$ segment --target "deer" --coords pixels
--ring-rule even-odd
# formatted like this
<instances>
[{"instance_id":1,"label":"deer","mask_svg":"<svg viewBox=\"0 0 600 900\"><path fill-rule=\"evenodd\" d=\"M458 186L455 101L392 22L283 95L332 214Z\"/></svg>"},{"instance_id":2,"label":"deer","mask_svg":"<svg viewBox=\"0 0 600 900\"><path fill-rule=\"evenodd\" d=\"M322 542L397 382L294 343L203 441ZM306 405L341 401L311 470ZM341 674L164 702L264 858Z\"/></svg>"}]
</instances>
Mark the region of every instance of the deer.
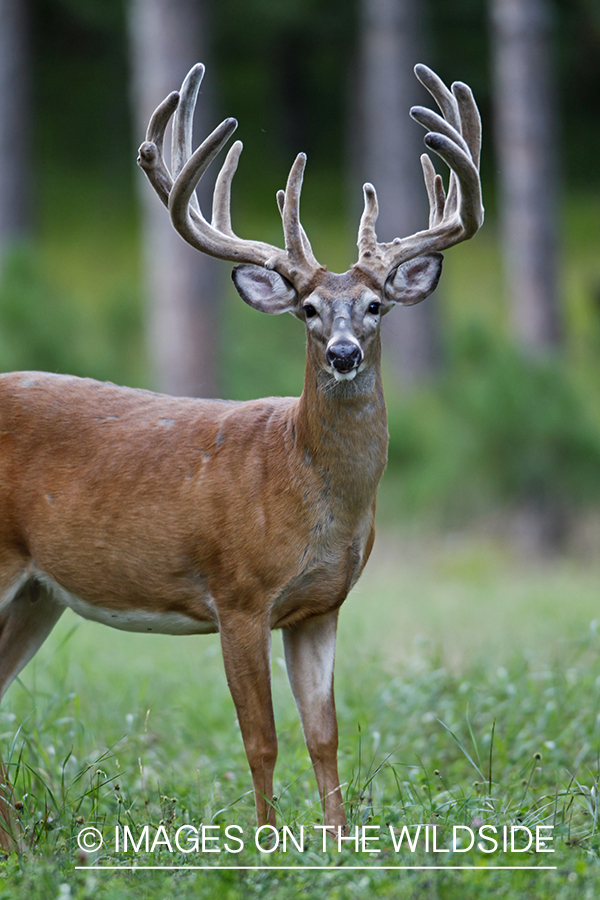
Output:
<instances>
[{"instance_id":1,"label":"deer","mask_svg":"<svg viewBox=\"0 0 600 900\"><path fill-rule=\"evenodd\" d=\"M238 125L228 117L192 152L192 119L205 67L198 63L152 115L138 161L183 239L203 253L235 263L232 278L243 302L271 316L290 312L306 326L306 369L300 398L273 397L242 402L175 397L67 375L20 371L0 376L0 697L41 645L67 607L89 620L132 632L219 634L227 682L232 696L251 773L258 825L274 825L273 781L277 743L271 692L271 630L281 629L287 671L316 779L326 828L347 828L337 763L338 735L333 682L338 611L362 572L373 547L376 494L387 460L388 431L381 371L381 320L394 306L421 303L439 283L444 250L472 237L483 223L479 165L481 130L479 113L469 86L457 81L450 88L426 65L415 66L416 76L433 97L440 113L418 105L409 112L427 131L424 142L450 169L447 192L427 152L421 159L430 210L428 229L387 243L377 241L378 200L375 188L367 182L358 234L358 261L344 274L331 273L317 261L300 220L299 207L306 156L298 154L277 200L284 231L284 247L238 237L231 228L231 185L243 144L233 143L215 181L211 221L203 216L195 190L201 177ZM172 120L171 171L165 162L163 148L167 124Z\"/></svg>"}]
</instances>

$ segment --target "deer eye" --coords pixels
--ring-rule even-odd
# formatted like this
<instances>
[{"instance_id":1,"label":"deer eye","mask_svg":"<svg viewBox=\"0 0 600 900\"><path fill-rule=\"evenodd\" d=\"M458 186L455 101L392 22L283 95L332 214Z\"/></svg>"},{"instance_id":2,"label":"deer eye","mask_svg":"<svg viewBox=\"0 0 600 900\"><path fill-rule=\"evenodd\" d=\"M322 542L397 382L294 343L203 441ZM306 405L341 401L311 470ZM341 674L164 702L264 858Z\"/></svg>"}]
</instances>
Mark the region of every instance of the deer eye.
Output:
<instances>
[{"instance_id":1,"label":"deer eye","mask_svg":"<svg viewBox=\"0 0 600 900\"><path fill-rule=\"evenodd\" d=\"M379 302L375 301L371 303L370 303L367 310L369 314L375 315L379 314L380 307L381 305Z\"/></svg>"},{"instance_id":2,"label":"deer eye","mask_svg":"<svg viewBox=\"0 0 600 900\"><path fill-rule=\"evenodd\" d=\"M317 313L316 309L312 304L308 304L302 307L304 312L307 319L314 317Z\"/></svg>"}]
</instances>

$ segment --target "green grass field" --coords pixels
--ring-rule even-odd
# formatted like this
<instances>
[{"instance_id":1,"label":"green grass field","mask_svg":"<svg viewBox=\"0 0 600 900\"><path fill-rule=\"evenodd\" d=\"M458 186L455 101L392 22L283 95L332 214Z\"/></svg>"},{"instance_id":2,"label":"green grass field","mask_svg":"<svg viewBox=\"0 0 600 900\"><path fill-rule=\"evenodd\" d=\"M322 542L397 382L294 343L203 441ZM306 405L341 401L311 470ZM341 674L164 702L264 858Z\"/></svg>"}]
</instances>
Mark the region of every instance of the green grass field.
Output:
<instances>
[{"instance_id":1,"label":"green grass field","mask_svg":"<svg viewBox=\"0 0 600 900\"><path fill-rule=\"evenodd\" d=\"M274 695L280 745L276 790L280 825L308 835L304 850L256 850L250 778L215 636L181 638L124 634L67 615L9 693L0 712L3 755L9 762L26 850L1 862L0 898L130 898L247 897L420 898L511 897L544 898L597 897L600 890L598 819L600 658L598 565L586 558L532 559L510 546L458 535L428 542L390 532L380 535L368 569L342 610L336 674L341 772L352 827L370 826L381 853L371 854L329 842L325 851L311 825L321 821L316 788L284 669L280 636L273 635ZM452 851L453 827L553 826L553 853L513 852ZM137 841L146 825L152 842L161 823L172 842L179 826L221 826L218 853L169 851L167 843L134 854L114 850L115 827L128 825ZM437 826L437 845L449 853L426 852L423 842L395 853L390 831L408 825L414 838L417 824ZM78 865L133 865L265 866L259 870L75 870ZM106 844L98 854L78 851L76 833L91 825L101 829ZM247 846L238 854L224 850L224 828L239 825ZM477 869L389 870L384 866L473 866ZM289 866L335 866L335 870L280 870Z\"/></svg>"}]
</instances>

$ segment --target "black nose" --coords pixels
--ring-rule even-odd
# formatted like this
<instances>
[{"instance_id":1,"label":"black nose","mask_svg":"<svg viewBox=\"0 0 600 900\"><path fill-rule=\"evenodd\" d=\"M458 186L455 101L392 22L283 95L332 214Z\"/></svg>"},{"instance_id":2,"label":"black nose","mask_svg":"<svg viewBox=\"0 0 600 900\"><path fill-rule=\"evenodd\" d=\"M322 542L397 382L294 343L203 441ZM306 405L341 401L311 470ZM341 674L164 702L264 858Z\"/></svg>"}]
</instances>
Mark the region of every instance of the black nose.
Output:
<instances>
[{"instance_id":1,"label":"black nose","mask_svg":"<svg viewBox=\"0 0 600 900\"><path fill-rule=\"evenodd\" d=\"M332 344L327 348L326 355L327 363L340 373L347 373L359 365L362 359L362 352L360 348L356 343L346 340L339 340Z\"/></svg>"}]
</instances>

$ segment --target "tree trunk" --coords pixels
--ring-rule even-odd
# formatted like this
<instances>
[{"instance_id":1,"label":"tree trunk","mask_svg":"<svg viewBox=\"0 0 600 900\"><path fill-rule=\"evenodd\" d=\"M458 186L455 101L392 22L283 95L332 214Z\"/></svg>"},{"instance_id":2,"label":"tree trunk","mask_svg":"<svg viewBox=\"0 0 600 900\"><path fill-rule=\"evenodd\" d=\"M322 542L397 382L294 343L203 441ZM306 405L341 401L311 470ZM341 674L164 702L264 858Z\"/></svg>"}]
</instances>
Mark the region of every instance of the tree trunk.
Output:
<instances>
[{"instance_id":1,"label":"tree trunk","mask_svg":"<svg viewBox=\"0 0 600 900\"><path fill-rule=\"evenodd\" d=\"M167 212L144 177L138 177L142 199L146 297L148 301L148 326L150 350L156 388L173 395L217 396L217 326L219 302L219 263L193 249L174 230ZM205 7L201 0L130 0L130 29L135 119L138 145L142 142L151 113L170 92L178 89L191 66L198 61L207 62L207 35L204 19ZM196 131L200 143L213 127L209 69L207 77L209 82L208 93L203 82L196 119ZM202 206L206 209L207 200L200 188Z\"/></svg>"},{"instance_id":2,"label":"tree trunk","mask_svg":"<svg viewBox=\"0 0 600 900\"><path fill-rule=\"evenodd\" d=\"M414 64L423 61L423 4L408 0L362 0L360 128L362 145L363 179L373 183L378 193L380 208L377 230L380 240L388 241L397 236L403 237L427 227L428 205L419 158L424 150L422 128L409 117L409 108L426 100L413 71ZM420 305L394 310L384 330L384 344L397 376L404 383L414 382L434 373L439 360L438 319L435 294Z\"/></svg>"},{"instance_id":3,"label":"tree trunk","mask_svg":"<svg viewBox=\"0 0 600 900\"><path fill-rule=\"evenodd\" d=\"M29 154L30 89L29 78L30 62L27 3L22 0L0 0L0 127L0 264L8 246L28 234L30 219L30 177Z\"/></svg>"},{"instance_id":4,"label":"tree trunk","mask_svg":"<svg viewBox=\"0 0 600 900\"><path fill-rule=\"evenodd\" d=\"M551 10L546 0L492 0L491 8L494 55L495 137L500 173L500 216L506 275L515 332L522 344L532 352L539 352L558 344L560 337L560 324L558 311L557 212L557 132L556 99L551 70Z\"/></svg>"}]
</instances>

